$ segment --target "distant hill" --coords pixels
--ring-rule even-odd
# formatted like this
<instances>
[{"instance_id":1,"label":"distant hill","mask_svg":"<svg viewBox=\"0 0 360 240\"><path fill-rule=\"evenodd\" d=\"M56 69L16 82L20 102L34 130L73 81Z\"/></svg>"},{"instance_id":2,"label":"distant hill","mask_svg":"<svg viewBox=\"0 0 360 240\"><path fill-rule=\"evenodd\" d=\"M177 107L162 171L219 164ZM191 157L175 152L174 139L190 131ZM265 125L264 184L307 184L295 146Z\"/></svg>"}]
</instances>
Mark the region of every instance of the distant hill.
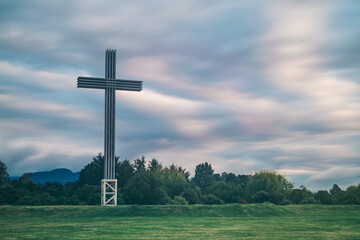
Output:
<instances>
[{"instance_id":1,"label":"distant hill","mask_svg":"<svg viewBox=\"0 0 360 240\"><path fill-rule=\"evenodd\" d=\"M58 182L64 184L68 182L73 182L79 179L79 172L74 173L70 170L65 168L58 168L60 169L56 169L49 171L37 172L29 173L32 177L32 181L39 184L43 184L47 182ZM10 179L17 179L20 177L10 177Z\"/></svg>"}]
</instances>

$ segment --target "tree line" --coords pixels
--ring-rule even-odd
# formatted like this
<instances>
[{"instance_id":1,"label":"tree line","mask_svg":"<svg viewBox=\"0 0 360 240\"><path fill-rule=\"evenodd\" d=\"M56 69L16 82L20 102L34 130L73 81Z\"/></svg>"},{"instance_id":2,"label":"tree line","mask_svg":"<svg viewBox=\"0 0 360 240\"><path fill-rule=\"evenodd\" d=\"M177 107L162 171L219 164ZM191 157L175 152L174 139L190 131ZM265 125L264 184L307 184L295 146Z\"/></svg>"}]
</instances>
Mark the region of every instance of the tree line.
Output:
<instances>
[{"instance_id":1,"label":"tree line","mask_svg":"<svg viewBox=\"0 0 360 240\"><path fill-rule=\"evenodd\" d=\"M116 177L118 181L118 204L132 204L151 205L160 204L164 205L209 204L217 204L240 203L240 204L269 202L282 205L293 204L360 204L360 184L356 186L349 186L346 190L342 190L336 183L328 190L321 190L313 193L304 186L297 188L282 175L275 171L263 170L247 175L237 175L233 173L215 173L211 165L207 162L196 165L195 174L191 179L189 171L180 166L172 165L165 167L155 158L147 162L144 157L136 159L132 162L128 160L120 161L116 156ZM25 174L17 180L9 180L5 164L0 161L0 205L100 205L100 185L104 170L104 157L100 153L80 171L79 178L76 182L69 182L63 185L55 182L48 182L44 184L37 184L32 181L30 174Z\"/></svg>"}]
</instances>

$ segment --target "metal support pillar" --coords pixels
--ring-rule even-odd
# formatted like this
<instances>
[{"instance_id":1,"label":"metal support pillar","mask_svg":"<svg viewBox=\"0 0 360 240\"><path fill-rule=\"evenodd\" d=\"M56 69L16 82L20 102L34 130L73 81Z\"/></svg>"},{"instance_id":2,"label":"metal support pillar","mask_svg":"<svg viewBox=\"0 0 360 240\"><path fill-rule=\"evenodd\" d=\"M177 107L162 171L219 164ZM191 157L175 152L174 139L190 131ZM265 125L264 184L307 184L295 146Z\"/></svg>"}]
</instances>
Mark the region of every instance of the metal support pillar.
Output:
<instances>
[{"instance_id":1,"label":"metal support pillar","mask_svg":"<svg viewBox=\"0 0 360 240\"><path fill-rule=\"evenodd\" d=\"M105 120L104 153L104 178L102 181L102 206L117 206L117 181L115 175L115 103L116 95L115 89L111 87L107 87L105 90ZM107 50L105 56L105 78L109 80L106 83L107 86L111 86L114 84L116 69L116 50ZM112 187L116 186L115 191ZM112 196L108 199L107 198L108 196Z\"/></svg>"},{"instance_id":2,"label":"metal support pillar","mask_svg":"<svg viewBox=\"0 0 360 240\"><path fill-rule=\"evenodd\" d=\"M115 101L116 93L114 87L107 87L105 90L105 124L104 129L105 127L104 146L104 158L105 162L104 169L104 179L115 179L115 106L116 102ZM115 55L117 51L113 50L106 51L105 70L105 78L109 80L106 83L107 86L112 86L115 79L115 70L116 62Z\"/></svg>"}]
</instances>

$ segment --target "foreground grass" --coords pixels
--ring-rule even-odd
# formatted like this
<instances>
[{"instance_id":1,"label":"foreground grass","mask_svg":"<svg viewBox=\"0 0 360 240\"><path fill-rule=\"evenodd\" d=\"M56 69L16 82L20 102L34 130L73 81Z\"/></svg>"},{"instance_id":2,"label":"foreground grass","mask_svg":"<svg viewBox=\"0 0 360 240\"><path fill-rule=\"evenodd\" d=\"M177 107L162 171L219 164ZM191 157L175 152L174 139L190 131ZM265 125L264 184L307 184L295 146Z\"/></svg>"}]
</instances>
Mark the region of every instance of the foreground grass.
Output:
<instances>
[{"instance_id":1,"label":"foreground grass","mask_svg":"<svg viewBox=\"0 0 360 240\"><path fill-rule=\"evenodd\" d=\"M0 239L173 239L306 239L360 239L360 206L340 206L306 205L278 206L270 204L252 204L246 205L232 204L230 205L223 205L161 206L126 206L110 207L88 206L50 206L34 207L12 206L0 206Z\"/></svg>"}]
</instances>

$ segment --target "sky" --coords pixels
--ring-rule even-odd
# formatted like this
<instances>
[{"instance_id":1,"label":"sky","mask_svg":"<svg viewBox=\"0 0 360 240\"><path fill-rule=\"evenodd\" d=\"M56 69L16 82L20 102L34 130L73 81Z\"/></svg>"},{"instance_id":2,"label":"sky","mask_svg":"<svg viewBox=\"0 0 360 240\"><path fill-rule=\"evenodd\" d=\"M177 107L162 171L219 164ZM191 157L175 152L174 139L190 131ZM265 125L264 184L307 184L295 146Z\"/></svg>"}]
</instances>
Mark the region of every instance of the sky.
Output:
<instances>
[{"instance_id":1,"label":"sky","mask_svg":"<svg viewBox=\"0 0 360 240\"><path fill-rule=\"evenodd\" d=\"M230 172L237 174L249 174L263 169L278 171L297 187L304 185L310 189L329 189L335 182L342 188L360 183L360 1L335 0L301 1L178 0L70 1L22 1L2 0L0 4L0 160L6 163L9 175L18 176L25 172L44 171L63 167L77 172L104 148L104 90L76 89L77 76L104 77L104 57L106 49L117 49L117 78L143 80L143 92L117 91L116 105L116 155L123 159L133 160L144 155L148 161L155 157L165 166L173 164L184 167L194 175L195 166L208 161L217 173Z\"/></svg>"}]
</instances>

